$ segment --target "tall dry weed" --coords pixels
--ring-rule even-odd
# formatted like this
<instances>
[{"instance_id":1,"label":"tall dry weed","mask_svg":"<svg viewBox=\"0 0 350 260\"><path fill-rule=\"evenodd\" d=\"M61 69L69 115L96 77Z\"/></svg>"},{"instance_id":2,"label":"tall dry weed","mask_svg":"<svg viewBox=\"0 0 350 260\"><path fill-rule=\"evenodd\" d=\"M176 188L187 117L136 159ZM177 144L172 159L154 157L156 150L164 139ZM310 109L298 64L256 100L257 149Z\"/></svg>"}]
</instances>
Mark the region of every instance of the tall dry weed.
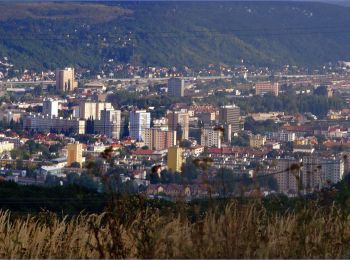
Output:
<instances>
[{"instance_id":1,"label":"tall dry weed","mask_svg":"<svg viewBox=\"0 0 350 260\"><path fill-rule=\"evenodd\" d=\"M0 212L0 258L156 258L340 258L349 256L350 240L350 218L334 206L325 211L319 209L314 204L295 213L291 212L282 215L272 214L259 204L244 205L232 202L223 209L215 208L208 211L205 216L189 218L185 215L185 210L174 214L161 214L156 210L144 207L133 215L132 221L126 221L121 210L117 212L107 211L101 214L81 215L74 218L61 218L49 213L45 213L39 216L28 216L24 218L12 217L10 212L4 211Z\"/></svg>"}]
</instances>

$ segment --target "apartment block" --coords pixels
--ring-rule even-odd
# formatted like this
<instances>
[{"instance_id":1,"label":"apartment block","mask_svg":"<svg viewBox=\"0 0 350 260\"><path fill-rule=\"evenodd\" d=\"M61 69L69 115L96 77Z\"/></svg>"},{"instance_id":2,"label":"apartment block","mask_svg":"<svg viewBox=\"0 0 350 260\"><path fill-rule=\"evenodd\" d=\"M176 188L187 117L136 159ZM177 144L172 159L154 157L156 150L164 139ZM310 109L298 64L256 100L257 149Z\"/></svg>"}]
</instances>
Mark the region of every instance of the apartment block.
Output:
<instances>
[{"instance_id":1,"label":"apartment block","mask_svg":"<svg viewBox=\"0 0 350 260\"><path fill-rule=\"evenodd\" d=\"M294 159L279 159L275 161L276 165L276 166L273 170L274 175L273 175L277 182L278 186L278 192L286 194L297 194L298 190L298 182L297 177L300 173L295 171L290 170L290 166L299 164L299 161L298 161Z\"/></svg>"},{"instance_id":2,"label":"apartment block","mask_svg":"<svg viewBox=\"0 0 350 260\"><path fill-rule=\"evenodd\" d=\"M168 129L171 131L176 131L178 140L185 140L189 138L189 115L187 111L171 111L167 114L168 124Z\"/></svg>"},{"instance_id":3,"label":"apartment block","mask_svg":"<svg viewBox=\"0 0 350 260\"><path fill-rule=\"evenodd\" d=\"M58 69L56 71L56 89L60 91L66 92L70 92L77 88L77 82L75 82L74 69L75 68L66 68L62 70Z\"/></svg>"},{"instance_id":4,"label":"apartment block","mask_svg":"<svg viewBox=\"0 0 350 260\"><path fill-rule=\"evenodd\" d=\"M275 95L276 96L278 96L279 92L279 83L277 82L271 83L273 82L257 82L255 86L256 95L263 95L267 93L271 93Z\"/></svg>"},{"instance_id":5,"label":"apartment block","mask_svg":"<svg viewBox=\"0 0 350 260\"><path fill-rule=\"evenodd\" d=\"M181 168L183 163L183 149L177 146L173 146L175 147L169 147L168 149L168 153L167 162L168 170L174 172L181 172Z\"/></svg>"},{"instance_id":6,"label":"apartment block","mask_svg":"<svg viewBox=\"0 0 350 260\"><path fill-rule=\"evenodd\" d=\"M145 145L149 147L149 149L156 150L163 150L176 145L176 131L164 130L163 130L159 128L149 128L145 129Z\"/></svg>"},{"instance_id":7,"label":"apartment block","mask_svg":"<svg viewBox=\"0 0 350 260\"><path fill-rule=\"evenodd\" d=\"M214 147L221 148L221 144L223 137L223 132L215 129L213 128L204 128L203 130L202 128L201 139L201 145L203 146L210 147Z\"/></svg>"},{"instance_id":8,"label":"apartment block","mask_svg":"<svg viewBox=\"0 0 350 260\"><path fill-rule=\"evenodd\" d=\"M82 157L82 153L83 147L82 149L82 144L78 142L74 143L71 143L67 145L67 166L71 166L72 164L72 163L76 162L80 164L81 167L83 162Z\"/></svg>"},{"instance_id":9,"label":"apartment block","mask_svg":"<svg viewBox=\"0 0 350 260\"><path fill-rule=\"evenodd\" d=\"M50 133L48 132L70 132L80 134L85 134L85 120L73 119L66 119L59 117L52 117L41 115L35 115L31 114L24 117L23 124L23 128L30 131Z\"/></svg>"},{"instance_id":10,"label":"apartment block","mask_svg":"<svg viewBox=\"0 0 350 260\"><path fill-rule=\"evenodd\" d=\"M13 150L15 146L14 143L12 143L7 141L3 141L1 142L0 143L0 154L5 153L3 152L8 152Z\"/></svg>"},{"instance_id":11,"label":"apartment block","mask_svg":"<svg viewBox=\"0 0 350 260\"><path fill-rule=\"evenodd\" d=\"M228 105L220 107L219 116L219 122L222 124L230 124L232 133L238 133L240 130L240 109L238 106L234 105Z\"/></svg>"},{"instance_id":12,"label":"apartment block","mask_svg":"<svg viewBox=\"0 0 350 260\"><path fill-rule=\"evenodd\" d=\"M43 114L52 117L58 117L58 110L59 104L58 100L49 99L45 99L43 102Z\"/></svg>"},{"instance_id":13,"label":"apartment block","mask_svg":"<svg viewBox=\"0 0 350 260\"><path fill-rule=\"evenodd\" d=\"M79 114L79 118L87 120L87 119L100 120L101 116L101 111L106 110L114 110L114 108L111 103L105 102L81 102L79 106L79 111L78 109Z\"/></svg>"},{"instance_id":14,"label":"apartment block","mask_svg":"<svg viewBox=\"0 0 350 260\"><path fill-rule=\"evenodd\" d=\"M131 111L130 114L129 122L130 122L129 126L130 130L129 128L130 137L134 138L137 140L145 140L145 129L150 128L151 117L150 113L145 110L137 110L135 111Z\"/></svg>"},{"instance_id":15,"label":"apartment block","mask_svg":"<svg viewBox=\"0 0 350 260\"><path fill-rule=\"evenodd\" d=\"M109 110L105 109L100 112L100 119L98 120L94 120L94 124L93 128L95 133L103 134L107 136L107 137L119 139L121 134L121 111L119 110Z\"/></svg>"},{"instance_id":16,"label":"apartment block","mask_svg":"<svg viewBox=\"0 0 350 260\"><path fill-rule=\"evenodd\" d=\"M178 78L173 77L168 80L168 94L169 96L178 97L183 97L184 95L185 84L183 79L179 78Z\"/></svg>"},{"instance_id":17,"label":"apartment block","mask_svg":"<svg viewBox=\"0 0 350 260\"><path fill-rule=\"evenodd\" d=\"M257 134L259 135L251 135L249 138L249 144L251 148L259 148L265 145L266 141L266 136L264 136Z\"/></svg>"}]
</instances>

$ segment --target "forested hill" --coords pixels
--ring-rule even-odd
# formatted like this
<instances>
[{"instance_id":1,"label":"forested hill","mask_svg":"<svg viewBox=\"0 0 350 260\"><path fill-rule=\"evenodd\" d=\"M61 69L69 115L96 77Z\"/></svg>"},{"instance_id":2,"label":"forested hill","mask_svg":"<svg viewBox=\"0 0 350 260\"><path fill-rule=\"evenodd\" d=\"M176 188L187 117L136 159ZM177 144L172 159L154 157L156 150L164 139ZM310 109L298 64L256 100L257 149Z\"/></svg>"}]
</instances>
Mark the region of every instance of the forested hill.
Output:
<instances>
[{"instance_id":1,"label":"forested hill","mask_svg":"<svg viewBox=\"0 0 350 260\"><path fill-rule=\"evenodd\" d=\"M243 59L250 63L261 65L297 64L312 65L333 61L350 59L350 8L321 3L291 2L258 2L116 2L58 3L0 3L0 57L7 56L17 66L29 68L52 68L74 64L98 67L105 61L112 59L124 62L132 61L136 64L159 65L199 65L211 63L219 63L234 64Z\"/></svg>"}]
</instances>

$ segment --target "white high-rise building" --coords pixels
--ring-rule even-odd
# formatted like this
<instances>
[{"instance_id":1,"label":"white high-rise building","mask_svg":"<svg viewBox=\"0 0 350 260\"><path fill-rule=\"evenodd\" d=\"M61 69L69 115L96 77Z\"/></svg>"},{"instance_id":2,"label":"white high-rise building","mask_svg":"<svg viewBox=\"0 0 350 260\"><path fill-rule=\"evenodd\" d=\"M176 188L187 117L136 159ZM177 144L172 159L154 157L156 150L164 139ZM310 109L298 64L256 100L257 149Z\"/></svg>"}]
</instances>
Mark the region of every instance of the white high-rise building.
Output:
<instances>
[{"instance_id":1,"label":"white high-rise building","mask_svg":"<svg viewBox=\"0 0 350 260\"><path fill-rule=\"evenodd\" d=\"M43 102L43 114L52 117L57 117L58 115L58 108L59 104L58 100L49 99L45 99Z\"/></svg>"},{"instance_id":2,"label":"white high-rise building","mask_svg":"<svg viewBox=\"0 0 350 260\"><path fill-rule=\"evenodd\" d=\"M131 111L130 114L130 119L129 117L130 122L129 129L130 137L134 138L138 140L145 140L145 129L150 128L151 117L150 113L145 110L139 110L135 111Z\"/></svg>"},{"instance_id":3,"label":"white high-rise building","mask_svg":"<svg viewBox=\"0 0 350 260\"><path fill-rule=\"evenodd\" d=\"M90 119L99 120L101 116L101 111L105 110L114 110L114 109L111 103L105 102L93 102L85 101L80 103L78 111L79 111L79 117L82 119Z\"/></svg>"},{"instance_id":4,"label":"white high-rise building","mask_svg":"<svg viewBox=\"0 0 350 260\"><path fill-rule=\"evenodd\" d=\"M305 156L302 158L304 166L302 178L303 188L307 190L317 190L327 185L339 182L343 177L345 169L344 164L344 160L340 157L324 157L313 155L309 156Z\"/></svg>"},{"instance_id":5,"label":"white high-rise building","mask_svg":"<svg viewBox=\"0 0 350 260\"><path fill-rule=\"evenodd\" d=\"M223 132L220 131L212 128L206 128L202 130L201 139L201 145L203 146L210 147L214 147L221 148L221 144L222 140Z\"/></svg>"},{"instance_id":6,"label":"white high-rise building","mask_svg":"<svg viewBox=\"0 0 350 260\"><path fill-rule=\"evenodd\" d=\"M119 139L120 138L121 126L121 111L119 110L109 110L105 109L101 111L101 113L100 120L94 120L94 132L102 134L105 134L106 136Z\"/></svg>"}]
</instances>

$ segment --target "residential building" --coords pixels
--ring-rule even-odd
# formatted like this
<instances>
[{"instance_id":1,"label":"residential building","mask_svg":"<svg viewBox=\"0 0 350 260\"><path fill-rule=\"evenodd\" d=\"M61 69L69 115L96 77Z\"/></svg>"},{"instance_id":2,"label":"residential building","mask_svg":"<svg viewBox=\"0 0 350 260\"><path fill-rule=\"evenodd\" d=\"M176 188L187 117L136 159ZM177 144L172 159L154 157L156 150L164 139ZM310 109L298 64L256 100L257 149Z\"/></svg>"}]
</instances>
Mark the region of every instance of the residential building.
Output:
<instances>
[{"instance_id":1,"label":"residential building","mask_svg":"<svg viewBox=\"0 0 350 260\"><path fill-rule=\"evenodd\" d=\"M70 92L77 88L77 83L75 82L74 69L75 68L66 68L62 70L58 69L56 71L56 89L60 91L66 92Z\"/></svg>"},{"instance_id":2,"label":"residential building","mask_svg":"<svg viewBox=\"0 0 350 260\"><path fill-rule=\"evenodd\" d=\"M72 163L76 162L80 164L81 167L83 162L82 157L83 148L82 150L82 144L78 142L74 142L76 143L71 143L67 145L67 166L71 166L72 164Z\"/></svg>"},{"instance_id":3,"label":"residential building","mask_svg":"<svg viewBox=\"0 0 350 260\"><path fill-rule=\"evenodd\" d=\"M333 97L333 89L329 86L327 86L327 97L329 98Z\"/></svg>"},{"instance_id":4,"label":"residential building","mask_svg":"<svg viewBox=\"0 0 350 260\"><path fill-rule=\"evenodd\" d=\"M219 130L212 128L204 128L203 130L202 128L201 139L201 145L203 146L210 147L214 147L221 148L221 144L223 136L223 132Z\"/></svg>"},{"instance_id":5,"label":"residential building","mask_svg":"<svg viewBox=\"0 0 350 260\"><path fill-rule=\"evenodd\" d=\"M267 137L270 139L274 139L278 141L285 142L291 142L295 141L296 137L296 134L293 132L277 131L279 132L269 132L267 133Z\"/></svg>"},{"instance_id":6,"label":"residential building","mask_svg":"<svg viewBox=\"0 0 350 260\"><path fill-rule=\"evenodd\" d=\"M197 116L200 121L205 125L210 125L214 120L215 122L216 117L216 113L214 112L200 112L202 113L197 113Z\"/></svg>"},{"instance_id":7,"label":"residential building","mask_svg":"<svg viewBox=\"0 0 350 260\"><path fill-rule=\"evenodd\" d=\"M58 100L49 99L45 99L43 102L43 109L42 114L52 117L58 117L58 108L59 104Z\"/></svg>"},{"instance_id":8,"label":"residential building","mask_svg":"<svg viewBox=\"0 0 350 260\"><path fill-rule=\"evenodd\" d=\"M238 106L234 105L227 105L221 107L219 113L219 120L221 124L230 124L232 133L238 133L240 130L240 109Z\"/></svg>"},{"instance_id":9,"label":"residential building","mask_svg":"<svg viewBox=\"0 0 350 260\"><path fill-rule=\"evenodd\" d=\"M276 173L273 175L276 179L278 184L278 191L287 194L295 194L299 191L301 193L309 193L338 182L343 178L345 171L345 167L344 160L339 156L326 157L318 155L307 155L302 157L302 164L298 161L294 159L281 159L275 161L277 167L273 169ZM294 170L290 169L294 167Z\"/></svg>"},{"instance_id":10,"label":"residential building","mask_svg":"<svg viewBox=\"0 0 350 260\"><path fill-rule=\"evenodd\" d=\"M163 150L176 145L176 131L163 130L159 128L146 128L145 131L145 145L149 147L149 149L156 150Z\"/></svg>"},{"instance_id":11,"label":"residential building","mask_svg":"<svg viewBox=\"0 0 350 260\"><path fill-rule=\"evenodd\" d=\"M293 145L293 153L308 153L312 154L315 150L315 148L311 145Z\"/></svg>"},{"instance_id":12,"label":"residential building","mask_svg":"<svg viewBox=\"0 0 350 260\"><path fill-rule=\"evenodd\" d=\"M223 125L224 131L224 140L225 142L230 144L232 140L232 128L231 124L225 124Z\"/></svg>"},{"instance_id":13,"label":"residential building","mask_svg":"<svg viewBox=\"0 0 350 260\"><path fill-rule=\"evenodd\" d=\"M273 175L277 182L278 186L278 192L286 194L297 194L298 192L298 183L297 179L300 174L297 167L293 167L296 169L292 170L291 171L291 166L294 165L299 165L298 161L294 159L278 159L280 160L276 160L273 162L277 165L276 166L273 170L274 175Z\"/></svg>"},{"instance_id":14,"label":"residential building","mask_svg":"<svg viewBox=\"0 0 350 260\"><path fill-rule=\"evenodd\" d=\"M109 110L105 109L100 112L100 116L101 115L99 120L94 120L94 122L93 129L95 133L103 134L107 136L108 137L120 139L121 127L121 111L119 110Z\"/></svg>"},{"instance_id":15,"label":"residential building","mask_svg":"<svg viewBox=\"0 0 350 260\"><path fill-rule=\"evenodd\" d=\"M189 136L189 116L187 112L188 111L181 110L183 111L171 111L171 112L167 114L168 124L168 129L171 131L176 131L177 135L177 140L187 140Z\"/></svg>"},{"instance_id":16,"label":"residential building","mask_svg":"<svg viewBox=\"0 0 350 260\"><path fill-rule=\"evenodd\" d=\"M14 122L19 122L22 116L23 112L22 110L16 109L3 109L5 110L0 110L0 121L7 122L7 123Z\"/></svg>"},{"instance_id":17,"label":"residential building","mask_svg":"<svg viewBox=\"0 0 350 260\"><path fill-rule=\"evenodd\" d=\"M40 115L28 114L30 115L25 116L23 122L23 128L30 131L49 133L50 132L68 132L80 134L85 134L85 120L73 119L66 119L59 117L52 117Z\"/></svg>"},{"instance_id":18,"label":"residential building","mask_svg":"<svg viewBox=\"0 0 350 260\"><path fill-rule=\"evenodd\" d=\"M263 136L259 134L257 135L251 135L249 138L249 144L251 148L259 148L265 145L266 140L266 136Z\"/></svg>"},{"instance_id":19,"label":"residential building","mask_svg":"<svg viewBox=\"0 0 350 260\"><path fill-rule=\"evenodd\" d=\"M173 77L168 80L168 95L170 96L179 97L183 97L184 95L184 91L185 87L184 80L180 78L177 78Z\"/></svg>"},{"instance_id":20,"label":"residential building","mask_svg":"<svg viewBox=\"0 0 350 260\"><path fill-rule=\"evenodd\" d=\"M174 172L181 172L181 168L183 163L183 149L177 146L173 146L175 147L169 147L168 149L168 153L167 162L168 170Z\"/></svg>"},{"instance_id":21,"label":"residential building","mask_svg":"<svg viewBox=\"0 0 350 260\"><path fill-rule=\"evenodd\" d=\"M130 120L129 130L130 136L131 137L137 140L145 140L145 129L150 128L151 117L150 113L145 110L137 110L135 111L131 111L129 120Z\"/></svg>"},{"instance_id":22,"label":"residential building","mask_svg":"<svg viewBox=\"0 0 350 260\"><path fill-rule=\"evenodd\" d=\"M308 156L303 156L302 160L303 162L303 171L302 180L303 188L305 192L309 192L320 189L326 186L339 182L343 178L345 170L344 165L344 160L340 156L338 157L334 156L330 157L326 157L318 155L312 155Z\"/></svg>"},{"instance_id":23,"label":"residential building","mask_svg":"<svg viewBox=\"0 0 350 260\"><path fill-rule=\"evenodd\" d=\"M7 152L13 150L15 145L13 145L15 144L7 141L3 141L1 142L0 143L0 154L4 152Z\"/></svg>"},{"instance_id":24,"label":"residential building","mask_svg":"<svg viewBox=\"0 0 350 260\"><path fill-rule=\"evenodd\" d=\"M278 96L279 92L279 83L277 82L271 83L273 82L257 82L255 86L256 95L263 95L267 93L271 93L275 95L276 96Z\"/></svg>"},{"instance_id":25,"label":"residential building","mask_svg":"<svg viewBox=\"0 0 350 260\"><path fill-rule=\"evenodd\" d=\"M90 102L84 101L86 102L81 102L79 106L79 118L87 120L87 119L100 120L101 116L101 111L106 110L114 110L114 108L111 103L105 102Z\"/></svg>"}]
</instances>

